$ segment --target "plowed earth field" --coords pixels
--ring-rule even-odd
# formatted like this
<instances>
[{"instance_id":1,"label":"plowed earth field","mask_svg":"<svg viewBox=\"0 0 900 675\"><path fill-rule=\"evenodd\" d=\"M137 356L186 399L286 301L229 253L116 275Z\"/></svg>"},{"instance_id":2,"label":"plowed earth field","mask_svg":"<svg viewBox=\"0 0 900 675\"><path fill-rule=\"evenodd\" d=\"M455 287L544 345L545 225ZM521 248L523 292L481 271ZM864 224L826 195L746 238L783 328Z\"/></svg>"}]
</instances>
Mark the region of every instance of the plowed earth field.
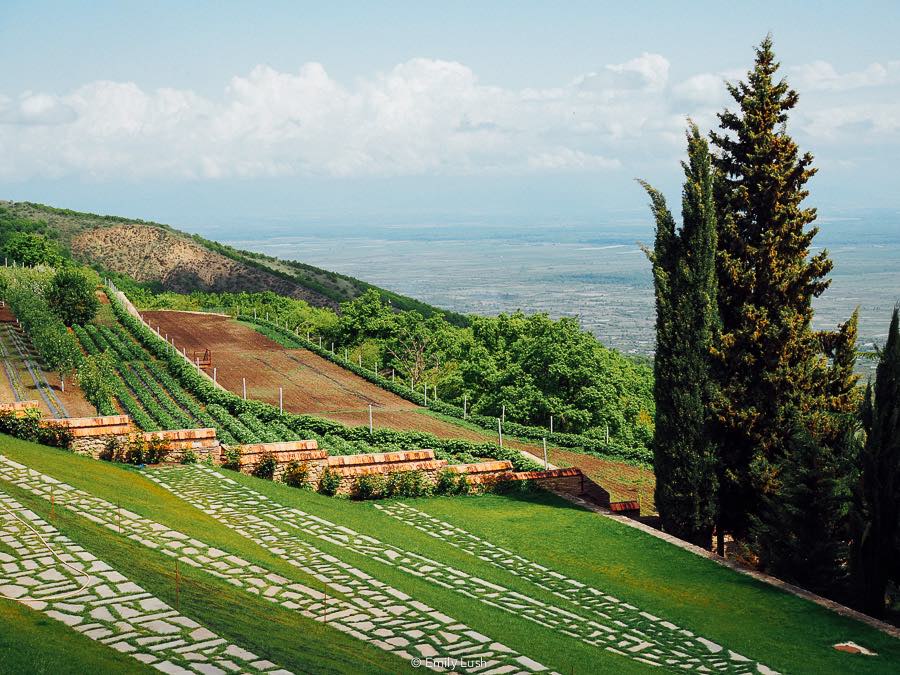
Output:
<instances>
[{"instance_id":1,"label":"plowed earth field","mask_svg":"<svg viewBox=\"0 0 900 675\"><path fill-rule=\"evenodd\" d=\"M306 350L285 348L249 327L223 315L172 311L147 311L141 313L149 325L174 342L179 350L184 348L188 355L209 349L218 382L231 392L242 396L244 378L247 386L247 397L279 405L279 387L283 388L283 404L286 411L325 417L351 426L368 424L368 405L372 405L374 426L401 430L427 431L443 438L459 438L479 442L496 442L496 434L465 427L431 416L422 408ZM549 448L549 461L560 466L577 466L612 494L613 499L641 499L645 511L652 509L653 475L647 470L555 448ZM504 445L524 450L541 459L544 454L540 445L504 439Z\"/></svg>"}]
</instances>

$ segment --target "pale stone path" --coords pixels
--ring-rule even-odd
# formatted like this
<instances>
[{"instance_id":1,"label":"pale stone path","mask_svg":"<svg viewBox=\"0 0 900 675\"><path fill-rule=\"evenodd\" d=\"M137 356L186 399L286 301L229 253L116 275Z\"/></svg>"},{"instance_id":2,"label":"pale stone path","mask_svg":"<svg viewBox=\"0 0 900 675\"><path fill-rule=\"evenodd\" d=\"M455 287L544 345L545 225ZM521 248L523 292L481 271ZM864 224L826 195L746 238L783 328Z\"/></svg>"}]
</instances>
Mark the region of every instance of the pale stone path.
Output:
<instances>
[{"instance_id":1,"label":"pale stone path","mask_svg":"<svg viewBox=\"0 0 900 675\"><path fill-rule=\"evenodd\" d=\"M235 672L261 672L284 675L290 672L227 641L169 606L60 533L57 529L0 490L0 596L16 600L66 625L90 638L166 673L197 673L213 675Z\"/></svg>"},{"instance_id":2,"label":"pale stone path","mask_svg":"<svg viewBox=\"0 0 900 675\"><path fill-rule=\"evenodd\" d=\"M637 618L638 631L649 641L660 642L673 641L677 650L696 659L693 663L717 672L754 673L771 674L777 672L760 663L755 663L747 658L665 620L647 613L600 590L589 586L483 539L456 526L402 503L394 502L375 505L383 512L425 533L550 592L589 612L603 622L612 622L617 625L630 624ZM665 660L666 665L682 665Z\"/></svg>"},{"instance_id":3,"label":"pale stone path","mask_svg":"<svg viewBox=\"0 0 900 675\"><path fill-rule=\"evenodd\" d=\"M136 542L225 580L237 588L301 614L400 657L438 671L453 669L489 675L541 672L548 670L544 666L485 636L328 554L297 542L280 542L269 530L259 531L254 518L242 516L236 523L225 523L319 581L330 595L291 580L148 519L29 468L0 455L0 478L99 524ZM161 476L199 473L207 477L216 472L196 466L154 472L153 479L158 481Z\"/></svg>"},{"instance_id":4,"label":"pale stone path","mask_svg":"<svg viewBox=\"0 0 900 675\"><path fill-rule=\"evenodd\" d=\"M160 483L189 502L230 526L243 529L256 539L269 540L281 547L308 546L288 531L295 529L370 558L437 585L535 622L591 645L649 664L701 672L760 673L772 674L772 670L691 632L599 591L560 595L588 611L590 615L580 615L471 575L448 565L385 543L297 509L285 506L208 468L179 469L156 472ZM579 582L566 580L571 587Z\"/></svg>"}]
</instances>

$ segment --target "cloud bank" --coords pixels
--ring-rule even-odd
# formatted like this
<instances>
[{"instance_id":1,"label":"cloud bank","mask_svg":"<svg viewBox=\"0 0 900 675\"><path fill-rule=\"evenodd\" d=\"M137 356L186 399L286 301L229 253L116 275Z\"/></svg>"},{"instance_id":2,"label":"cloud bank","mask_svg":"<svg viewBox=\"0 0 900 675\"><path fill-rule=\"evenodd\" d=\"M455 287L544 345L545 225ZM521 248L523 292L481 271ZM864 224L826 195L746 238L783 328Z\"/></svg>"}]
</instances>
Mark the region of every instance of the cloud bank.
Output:
<instances>
[{"instance_id":1,"label":"cloud bank","mask_svg":"<svg viewBox=\"0 0 900 675\"><path fill-rule=\"evenodd\" d=\"M263 65L230 80L215 100L188 90L165 88L146 91L133 82L94 81L66 93L25 92L0 98L0 180L76 177L93 180L157 178L206 179L302 175L335 176L464 175L578 171L615 171L638 161L680 154L686 115L709 127L716 111L728 102L724 82L742 76L739 72L701 73L672 82L669 62L663 55L646 53L622 63L611 64L555 87L514 89L484 84L468 66L455 62L416 57L382 73L346 84L331 77L321 63L306 63L296 72L281 72ZM828 62L819 61L787 71L792 85L799 89L805 103L792 122L792 131L826 143L861 142L896 144L900 135L900 104L895 103L900 82L900 61L872 64L860 71L840 73ZM839 94L854 91L852 103ZM869 104L864 100L866 92L876 92ZM815 105L806 105L806 93Z\"/></svg>"}]
</instances>

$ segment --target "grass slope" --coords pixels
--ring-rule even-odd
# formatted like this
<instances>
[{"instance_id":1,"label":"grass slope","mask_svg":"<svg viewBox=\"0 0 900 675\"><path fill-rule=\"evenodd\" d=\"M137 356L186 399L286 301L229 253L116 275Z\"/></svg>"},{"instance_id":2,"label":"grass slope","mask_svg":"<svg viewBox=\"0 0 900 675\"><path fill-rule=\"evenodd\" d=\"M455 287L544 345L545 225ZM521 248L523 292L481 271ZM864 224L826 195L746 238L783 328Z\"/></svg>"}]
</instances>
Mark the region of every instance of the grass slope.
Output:
<instances>
[{"instance_id":1,"label":"grass slope","mask_svg":"<svg viewBox=\"0 0 900 675\"><path fill-rule=\"evenodd\" d=\"M596 587L783 672L828 672L893 673L900 667L900 642L870 627L673 546L648 534L578 508L552 494L540 493L528 497L492 496L404 500L420 509L559 572ZM372 503L337 500L244 476L234 478L280 502L377 537L383 541L449 563L465 571L576 612L582 611L506 572L481 561L379 512ZM402 588L436 601L445 596L448 609L472 624L495 620L491 633L563 672L629 672L640 665L584 646L503 612L493 612L395 571L373 562L359 558L352 562ZM881 656L869 658L837 652L831 645L850 639L876 650Z\"/></svg>"},{"instance_id":2,"label":"grass slope","mask_svg":"<svg viewBox=\"0 0 900 675\"><path fill-rule=\"evenodd\" d=\"M267 601L257 599L204 572L182 565L179 604L180 611L218 634L295 672L338 673L391 673L412 671L404 661ZM12 459L148 517L314 588L321 585L250 541L234 533L145 478L136 470L80 457L61 451L0 436L0 452ZM1 480L1 488L112 566L172 606L176 607L175 570L173 559L135 543L66 510L56 508L51 518L49 503ZM38 662L45 657L44 640L36 640L23 648L20 657ZM107 672L102 669L84 669L79 672ZM20 629L16 621L13 634Z\"/></svg>"},{"instance_id":3,"label":"grass slope","mask_svg":"<svg viewBox=\"0 0 900 675\"><path fill-rule=\"evenodd\" d=\"M52 619L13 600L0 599L0 673L14 675L81 675L85 673L134 674L147 674L159 672L154 669L89 638L57 621Z\"/></svg>"},{"instance_id":4,"label":"grass slope","mask_svg":"<svg viewBox=\"0 0 900 675\"><path fill-rule=\"evenodd\" d=\"M900 642L873 629L705 560L643 533L575 507L551 495L540 493L526 497L494 496L409 500L412 505L550 568L598 588L783 672L896 672L900 662ZM318 672L406 672L409 665L335 631L233 590L213 577L182 567L181 610L217 632L287 667ZM297 571L146 479L138 470L85 459L60 451L0 437L0 451L13 459L263 565L281 574L310 584ZM642 664L591 647L534 623L444 589L359 554L351 553L308 534L286 529L377 578L562 673L645 672ZM279 502L453 566L468 573L575 612L579 609L519 578L387 516L370 503L339 500L226 471L227 475ZM175 603L172 560L58 509L52 523L169 603ZM880 653L870 658L836 652L832 644L851 639ZM4 483L3 487L42 516L49 517L48 504ZM48 658L38 641L28 648L28 659Z\"/></svg>"}]
</instances>

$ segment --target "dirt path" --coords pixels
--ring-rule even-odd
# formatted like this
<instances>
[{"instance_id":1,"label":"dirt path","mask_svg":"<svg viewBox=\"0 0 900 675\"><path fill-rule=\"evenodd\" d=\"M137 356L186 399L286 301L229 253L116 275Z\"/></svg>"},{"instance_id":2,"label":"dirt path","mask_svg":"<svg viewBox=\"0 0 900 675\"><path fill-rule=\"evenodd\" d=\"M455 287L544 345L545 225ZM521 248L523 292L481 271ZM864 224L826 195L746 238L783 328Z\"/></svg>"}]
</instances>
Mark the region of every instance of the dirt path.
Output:
<instances>
[{"instance_id":1,"label":"dirt path","mask_svg":"<svg viewBox=\"0 0 900 675\"><path fill-rule=\"evenodd\" d=\"M284 410L296 413L312 414L351 425L368 425L368 405L372 404L374 426L402 430L426 431L442 438L458 438L478 442L496 442L496 434L451 423L431 416L423 408L387 391L307 350L285 348L249 327L226 316L176 311L146 311L141 314L147 322L189 354L210 350L218 382L232 392L241 396L245 377L248 397L279 405L279 387L283 388ZM611 493L614 499L642 499L642 503L652 497L652 472L552 447L549 451L549 461L559 466L577 466ZM544 452L539 444L504 440L505 445L527 451L542 461Z\"/></svg>"}]
</instances>

